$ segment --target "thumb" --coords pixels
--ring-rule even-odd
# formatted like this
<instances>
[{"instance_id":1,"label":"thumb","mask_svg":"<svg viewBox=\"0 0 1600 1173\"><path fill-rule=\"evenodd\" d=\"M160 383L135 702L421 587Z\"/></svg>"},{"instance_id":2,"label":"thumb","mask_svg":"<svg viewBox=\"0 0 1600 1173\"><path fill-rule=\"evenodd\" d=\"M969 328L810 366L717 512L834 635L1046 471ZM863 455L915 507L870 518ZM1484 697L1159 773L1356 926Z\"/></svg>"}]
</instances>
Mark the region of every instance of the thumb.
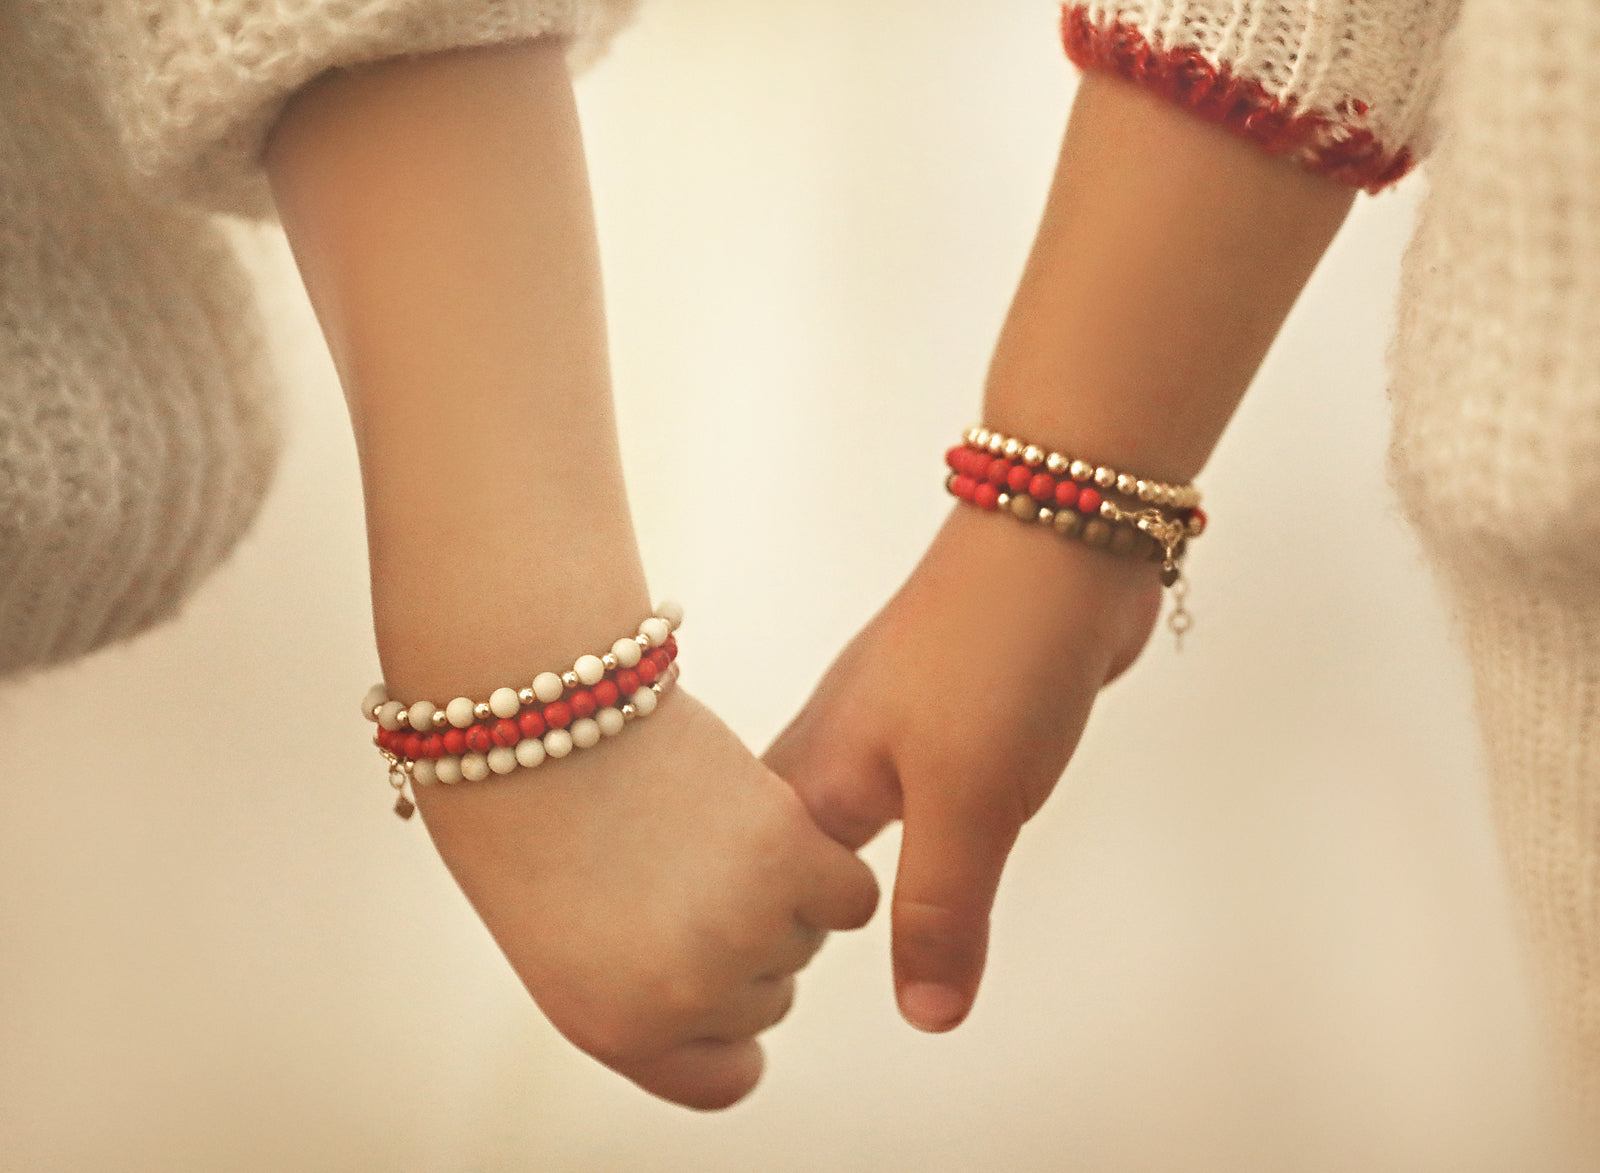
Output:
<instances>
[{"instance_id":1,"label":"thumb","mask_svg":"<svg viewBox=\"0 0 1600 1173\"><path fill-rule=\"evenodd\" d=\"M893 764L872 739L848 721L833 721L818 715L813 704L808 706L778 737L762 756L763 764L791 785L819 829L830 838L854 852L869 842L889 823L900 816L899 786Z\"/></svg>"},{"instance_id":2,"label":"thumb","mask_svg":"<svg viewBox=\"0 0 1600 1173\"><path fill-rule=\"evenodd\" d=\"M986 957L991 909L1003 867L1020 830L1021 818L995 806L990 789L964 786L949 793L928 793L925 788L906 787L903 836L892 908L893 961L897 998L903 1017L917 1029L934 1032L951 1030L967 1016L976 997Z\"/></svg>"}]
</instances>

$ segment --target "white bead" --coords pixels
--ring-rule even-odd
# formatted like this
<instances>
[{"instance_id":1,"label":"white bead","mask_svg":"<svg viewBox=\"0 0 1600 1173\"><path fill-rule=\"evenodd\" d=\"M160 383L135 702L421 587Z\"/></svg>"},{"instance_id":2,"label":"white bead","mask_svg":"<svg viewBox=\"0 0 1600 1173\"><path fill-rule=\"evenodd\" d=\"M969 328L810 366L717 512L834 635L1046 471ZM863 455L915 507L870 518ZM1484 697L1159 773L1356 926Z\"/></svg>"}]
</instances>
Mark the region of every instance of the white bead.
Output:
<instances>
[{"instance_id":1,"label":"white bead","mask_svg":"<svg viewBox=\"0 0 1600 1173\"><path fill-rule=\"evenodd\" d=\"M605 673L605 668L600 658L594 655L583 655L575 662L573 670L580 682L585 685L593 685L599 683Z\"/></svg>"},{"instance_id":2,"label":"white bead","mask_svg":"<svg viewBox=\"0 0 1600 1173\"><path fill-rule=\"evenodd\" d=\"M664 600L657 607L655 614L666 621L674 630L680 626L684 617L684 611L680 604L672 600Z\"/></svg>"},{"instance_id":3,"label":"white bead","mask_svg":"<svg viewBox=\"0 0 1600 1173\"><path fill-rule=\"evenodd\" d=\"M431 759L423 758L415 761L412 767L411 776L414 784L424 786L433 784L437 779L436 762Z\"/></svg>"},{"instance_id":4,"label":"white bead","mask_svg":"<svg viewBox=\"0 0 1600 1173\"><path fill-rule=\"evenodd\" d=\"M447 718L452 726L459 728L466 728L473 724L475 719L475 706L473 701L465 697L457 697L449 702L445 710Z\"/></svg>"},{"instance_id":5,"label":"white bead","mask_svg":"<svg viewBox=\"0 0 1600 1173\"><path fill-rule=\"evenodd\" d=\"M482 754L476 753L469 753L462 756L460 762L460 768L463 778L469 781L480 781L488 777L490 770L486 757Z\"/></svg>"},{"instance_id":6,"label":"white bead","mask_svg":"<svg viewBox=\"0 0 1600 1173\"><path fill-rule=\"evenodd\" d=\"M496 746L487 753L487 762L490 770L497 775L504 775L512 773L518 766L515 750L509 747Z\"/></svg>"},{"instance_id":7,"label":"white bead","mask_svg":"<svg viewBox=\"0 0 1600 1173\"><path fill-rule=\"evenodd\" d=\"M649 642L652 647L657 647L664 643L672 631L666 621L655 615L642 622L639 629L640 634L648 637Z\"/></svg>"},{"instance_id":8,"label":"white bead","mask_svg":"<svg viewBox=\"0 0 1600 1173\"><path fill-rule=\"evenodd\" d=\"M649 716L655 710L658 700L657 694L649 688L642 688L629 698L638 716L643 717Z\"/></svg>"},{"instance_id":9,"label":"white bead","mask_svg":"<svg viewBox=\"0 0 1600 1173\"><path fill-rule=\"evenodd\" d=\"M492 692L489 699L490 709L494 716L503 719L508 719L515 716L522 706L516 690L509 687L501 687Z\"/></svg>"},{"instance_id":10,"label":"white bead","mask_svg":"<svg viewBox=\"0 0 1600 1173\"><path fill-rule=\"evenodd\" d=\"M627 668L635 667L641 658L641 650L636 641L630 638L618 639L611 648L611 652L615 657L620 667Z\"/></svg>"},{"instance_id":11,"label":"white bead","mask_svg":"<svg viewBox=\"0 0 1600 1173\"><path fill-rule=\"evenodd\" d=\"M387 701L377 709L377 721L385 730L394 731L400 728L399 714L405 711L405 706L396 701Z\"/></svg>"},{"instance_id":12,"label":"white bead","mask_svg":"<svg viewBox=\"0 0 1600 1173\"><path fill-rule=\"evenodd\" d=\"M558 729L547 732L543 738L543 745L547 756L558 759L566 756L573 750L573 739L566 729Z\"/></svg>"},{"instance_id":13,"label":"white bead","mask_svg":"<svg viewBox=\"0 0 1600 1173\"><path fill-rule=\"evenodd\" d=\"M603 735L609 737L614 736L621 732L625 726L625 720L620 710L614 707L605 707L598 710L594 719Z\"/></svg>"},{"instance_id":14,"label":"white bead","mask_svg":"<svg viewBox=\"0 0 1600 1173\"><path fill-rule=\"evenodd\" d=\"M449 785L461 781L463 775L459 758L455 756L446 756L438 759L435 767L436 777L439 782Z\"/></svg>"},{"instance_id":15,"label":"white bead","mask_svg":"<svg viewBox=\"0 0 1600 1173\"><path fill-rule=\"evenodd\" d=\"M362 702L361 710L364 717L368 720L376 720L376 713L379 707L388 701L387 688L382 682L369 689Z\"/></svg>"},{"instance_id":16,"label":"white bead","mask_svg":"<svg viewBox=\"0 0 1600 1173\"><path fill-rule=\"evenodd\" d=\"M537 738L526 738L519 742L515 748L514 753L518 764L526 768L535 768L545 760L546 752L541 740Z\"/></svg>"},{"instance_id":17,"label":"white bead","mask_svg":"<svg viewBox=\"0 0 1600 1173\"><path fill-rule=\"evenodd\" d=\"M569 730L574 747L582 749L591 747L598 743L601 737L601 731L596 721L591 718L581 718L574 721Z\"/></svg>"},{"instance_id":18,"label":"white bead","mask_svg":"<svg viewBox=\"0 0 1600 1173\"><path fill-rule=\"evenodd\" d=\"M536 698L541 702L550 703L559 699L565 688L559 675L552 672L543 672L534 678L532 685Z\"/></svg>"},{"instance_id":19,"label":"white bead","mask_svg":"<svg viewBox=\"0 0 1600 1173\"><path fill-rule=\"evenodd\" d=\"M432 728L433 716L437 709L432 703L424 700L415 702L409 709L409 719L412 728L420 732L426 731Z\"/></svg>"}]
</instances>

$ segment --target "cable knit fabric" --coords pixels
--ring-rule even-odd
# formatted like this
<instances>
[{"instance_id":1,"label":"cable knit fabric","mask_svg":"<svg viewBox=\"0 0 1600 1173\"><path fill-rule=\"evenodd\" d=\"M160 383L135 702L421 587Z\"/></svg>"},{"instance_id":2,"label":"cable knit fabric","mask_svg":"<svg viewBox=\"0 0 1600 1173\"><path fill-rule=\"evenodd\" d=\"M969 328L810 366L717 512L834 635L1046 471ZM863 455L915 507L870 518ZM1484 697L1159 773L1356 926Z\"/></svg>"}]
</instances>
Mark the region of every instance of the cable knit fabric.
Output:
<instances>
[{"instance_id":1,"label":"cable knit fabric","mask_svg":"<svg viewBox=\"0 0 1600 1173\"><path fill-rule=\"evenodd\" d=\"M1109 51L1073 54L1088 66L1112 68L1192 106L1157 67L1145 81L1134 64L1172 53L1203 74L1253 78L1280 108L1325 112L1332 127L1345 99L1358 99L1385 159L1427 154L1429 186L1403 267L1397 329L1391 345L1392 477L1446 592L1472 660L1489 763L1492 805L1536 974L1546 996L1570 1102L1600 1132L1600 6L1592 0L1467 0L1397 4L1381 0L1150 0L1067 6L1065 28L1071 53L1076 29L1120 28ZM1234 128L1273 149L1273 122L1235 119ZM1325 172L1314 142L1298 157Z\"/></svg>"},{"instance_id":2,"label":"cable knit fabric","mask_svg":"<svg viewBox=\"0 0 1600 1173\"><path fill-rule=\"evenodd\" d=\"M266 133L293 90L328 69L393 57L549 35L568 37L576 64L592 59L630 14L634 0L0 0L0 677L64 660L136 633L172 614L247 529L268 486L279 436L272 374L254 315L251 289L211 213L271 218L273 207L259 158Z\"/></svg>"}]
</instances>

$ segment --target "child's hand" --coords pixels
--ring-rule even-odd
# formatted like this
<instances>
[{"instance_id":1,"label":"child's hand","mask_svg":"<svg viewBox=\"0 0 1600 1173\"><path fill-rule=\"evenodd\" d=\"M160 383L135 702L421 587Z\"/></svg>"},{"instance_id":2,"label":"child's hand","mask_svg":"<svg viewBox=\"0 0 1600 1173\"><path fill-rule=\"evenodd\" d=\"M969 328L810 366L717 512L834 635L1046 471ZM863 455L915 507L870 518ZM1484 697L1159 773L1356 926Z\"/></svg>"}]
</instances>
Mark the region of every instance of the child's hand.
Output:
<instances>
[{"instance_id":1,"label":"child's hand","mask_svg":"<svg viewBox=\"0 0 1600 1173\"><path fill-rule=\"evenodd\" d=\"M442 856L525 985L555 1026L580 1048L658 1096L700 1109L726 1107L748 1093L761 1075L763 1057L755 1036L782 1019L792 1002L795 978L830 929L859 928L877 904L876 882L863 862L818 831L789 786L762 766L717 718L680 689L672 691L655 714L598 747L499 780L420 788L418 802Z\"/></svg>"},{"instance_id":2,"label":"child's hand","mask_svg":"<svg viewBox=\"0 0 1600 1173\"><path fill-rule=\"evenodd\" d=\"M1148 638L1160 608L1160 589L1154 564L1115 557L1006 518L958 506L907 583L837 659L802 712L769 749L764 760L794 786L823 830L848 847L859 848L894 818L904 819L904 831L892 909L894 976L902 1014L924 1030L950 1030L966 1016L976 995L986 955L989 915L1004 863L1023 823L1041 807L1068 762L1098 689L1130 665Z\"/></svg>"}]
</instances>

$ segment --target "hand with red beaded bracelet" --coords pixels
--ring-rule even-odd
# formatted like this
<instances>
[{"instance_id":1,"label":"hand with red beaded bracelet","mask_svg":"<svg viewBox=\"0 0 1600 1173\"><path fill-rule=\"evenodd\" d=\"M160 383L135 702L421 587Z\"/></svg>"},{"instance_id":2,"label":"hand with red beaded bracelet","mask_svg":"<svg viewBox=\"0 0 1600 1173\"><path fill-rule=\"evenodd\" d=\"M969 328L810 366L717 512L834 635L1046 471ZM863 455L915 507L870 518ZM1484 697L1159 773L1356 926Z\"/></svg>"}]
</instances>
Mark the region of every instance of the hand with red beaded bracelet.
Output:
<instances>
[{"instance_id":1,"label":"hand with red beaded bracelet","mask_svg":"<svg viewBox=\"0 0 1600 1173\"><path fill-rule=\"evenodd\" d=\"M1049 796L1077 745L1098 690L1139 656L1160 612L1158 566L1057 535L1081 522L1082 495L1069 510L1025 498L1024 471L1013 486L1016 520L996 515L1000 488L955 481L951 490L979 505L958 504L907 582L836 660L799 716L769 749L765 760L795 786L822 827L847 847L860 847L896 818L905 824L892 910L894 977L902 1015L921 1030L948 1030L970 1013L985 963L990 913L1004 865L1021 828ZM1203 465L1289 308L1348 210L1353 193L1261 151L1113 76L1090 73L1080 85L1043 221L991 365L983 419L1003 433L1183 487ZM1150 516L1145 536L1174 540L1186 518ZM1108 526L1136 523L1143 509L1129 501L1100 513Z\"/></svg>"},{"instance_id":2,"label":"hand with red beaded bracelet","mask_svg":"<svg viewBox=\"0 0 1600 1173\"><path fill-rule=\"evenodd\" d=\"M297 94L276 124L265 157L277 206L350 403L366 499L376 641L388 689L444 740L436 705L492 703L501 687L519 707L531 673L600 652L649 613L645 580L628 510L612 410L595 231L571 86L560 42L548 39L376 63L323 76ZM462 764L414 790L417 807L446 865L537 1004L576 1046L655 1094L695 1108L722 1108L749 1093L763 1069L759 1036L789 1010L795 978L829 930L859 926L872 914L877 887L867 866L818 830L793 791L695 699L676 687L655 713L612 739L574 719L585 735L535 741L533 721L513 749L448 756ZM386 746L399 761L433 760L426 739ZM564 760L534 769L542 752Z\"/></svg>"}]
</instances>

